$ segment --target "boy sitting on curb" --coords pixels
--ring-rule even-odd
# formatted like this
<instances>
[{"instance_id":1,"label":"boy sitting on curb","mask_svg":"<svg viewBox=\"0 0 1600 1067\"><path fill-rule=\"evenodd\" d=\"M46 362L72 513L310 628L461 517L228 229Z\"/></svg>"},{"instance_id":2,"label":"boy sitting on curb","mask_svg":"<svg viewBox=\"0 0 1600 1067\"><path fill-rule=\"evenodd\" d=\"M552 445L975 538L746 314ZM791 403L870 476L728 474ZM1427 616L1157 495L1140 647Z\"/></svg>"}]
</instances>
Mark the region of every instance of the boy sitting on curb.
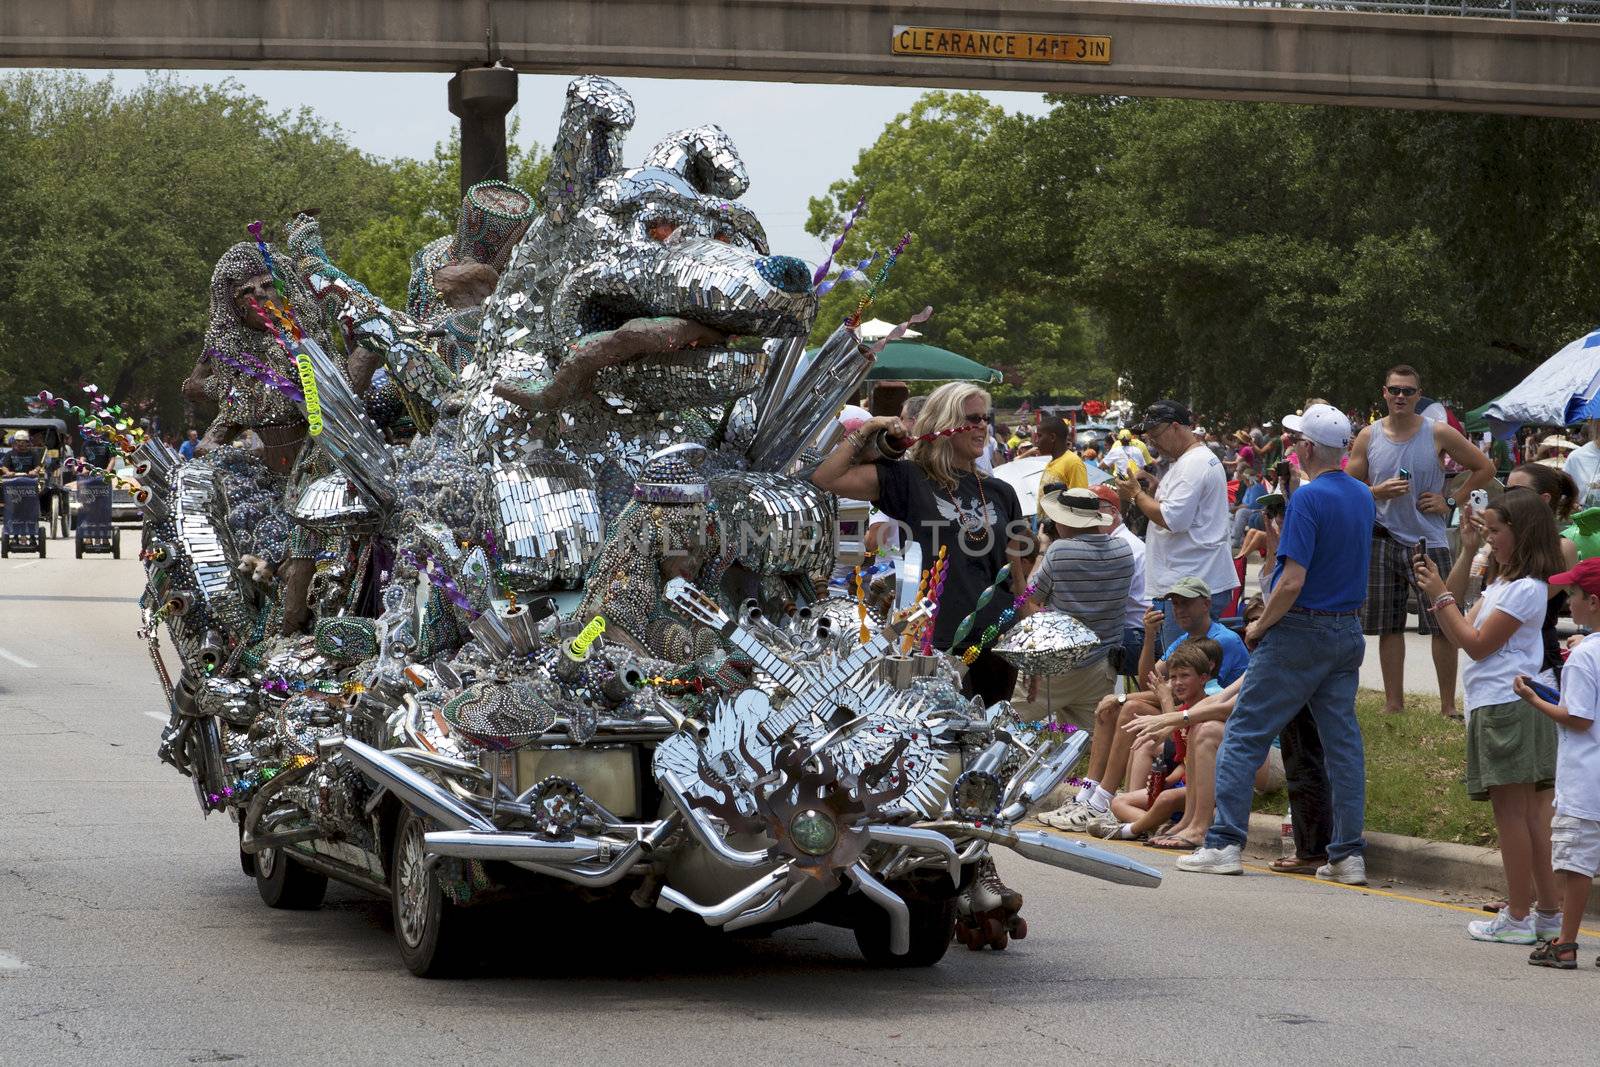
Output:
<instances>
[{"instance_id":1,"label":"boy sitting on curb","mask_svg":"<svg viewBox=\"0 0 1600 1067\"><path fill-rule=\"evenodd\" d=\"M1572 651L1561 674L1561 705L1552 704L1532 690L1528 676L1519 676L1512 685L1517 695L1560 727L1555 787L1555 811L1551 827L1552 865L1562 881L1562 914L1559 940L1545 940L1530 954L1530 964L1561 969L1577 968L1577 938L1594 877L1600 869L1600 727L1600 634L1591 633ZM1571 570L1551 576L1551 586L1572 586L1570 608L1574 622L1587 629L1600 629L1600 558L1584 560Z\"/></svg>"},{"instance_id":2,"label":"boy sitting on curb","mask_svg":"<svg viewBox=\"0 0 1600 1067\"><path fill-rule=\"evenodd\" d=\"M1173 785L1177 770L1167 776L1167 786L1152 797L1149 789L1136 786L1147 778L1154 759L1161 751L1162 743L1147 746L1134 752L1130 791L1118 794L1111 800L1110 811L1115 819L1092 824L1095 835L1110 839L1137 839L1167 824L1174 814L1184 809L1188 792L1186 786L1192 770L1204 774L1194 761L1195 747L1209 745L1214 769L1214 754L1222 732L1222 723L1197 723L1191 728L1187 722L1187 710L1205 695L1206 685L1219 670L1223 651L1215 641L1204 638L1182 642L1166 661L1168 675L1163 679L1151 671L1152 690L1164 713L1182 716L1183 726L1172 736L1175 749L1173 762L1182 769L1183 785Z\"/></svg>"}]
</instances>

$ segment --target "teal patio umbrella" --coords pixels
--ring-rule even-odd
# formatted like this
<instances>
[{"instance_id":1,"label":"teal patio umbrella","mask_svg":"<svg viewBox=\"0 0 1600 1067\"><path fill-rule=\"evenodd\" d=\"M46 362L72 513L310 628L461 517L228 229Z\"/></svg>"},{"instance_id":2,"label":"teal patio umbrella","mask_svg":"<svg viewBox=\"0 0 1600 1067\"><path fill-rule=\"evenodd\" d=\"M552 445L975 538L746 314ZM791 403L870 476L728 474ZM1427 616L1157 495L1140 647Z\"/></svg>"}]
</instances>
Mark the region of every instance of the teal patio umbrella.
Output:
<instances>
[{"instance_id":1,"label":"teal patio umbrella","mask_svg":"<svg viewBox=\"0 0 1600 1067\"><path fill-rule=\"evenodd\" d=\"M935 346L907 340L890 341L878 356L875 364L866 377L870 380L937 381L972 381L988 384L997 384L1003 381L1003 374L961 355Z\"/></svg>"}]
</instances>

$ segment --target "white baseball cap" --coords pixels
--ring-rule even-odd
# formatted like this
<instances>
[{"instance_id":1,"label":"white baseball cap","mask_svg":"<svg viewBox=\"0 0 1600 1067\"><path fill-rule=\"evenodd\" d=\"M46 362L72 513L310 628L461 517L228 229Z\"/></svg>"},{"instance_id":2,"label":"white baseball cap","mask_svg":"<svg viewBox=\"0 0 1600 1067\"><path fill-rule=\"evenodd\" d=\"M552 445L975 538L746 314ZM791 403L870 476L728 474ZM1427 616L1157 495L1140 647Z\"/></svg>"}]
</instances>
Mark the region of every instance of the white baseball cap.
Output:
<instances>
[{"instance_id":1,"label":"white baseball cap","mask_svg":"<svg viewBox=\"0 0 1600 1067\"><path fill-rule=\"evenodd\" d=\"M1286 430L1299 434L1316 444L1327 447L1348 448L1354 436L1350 420L1342 413L1331 405L1317 404L1306 409L1303 414L1292 414L1284 416L1281 423Z\"/></svg>"}]
</instances>

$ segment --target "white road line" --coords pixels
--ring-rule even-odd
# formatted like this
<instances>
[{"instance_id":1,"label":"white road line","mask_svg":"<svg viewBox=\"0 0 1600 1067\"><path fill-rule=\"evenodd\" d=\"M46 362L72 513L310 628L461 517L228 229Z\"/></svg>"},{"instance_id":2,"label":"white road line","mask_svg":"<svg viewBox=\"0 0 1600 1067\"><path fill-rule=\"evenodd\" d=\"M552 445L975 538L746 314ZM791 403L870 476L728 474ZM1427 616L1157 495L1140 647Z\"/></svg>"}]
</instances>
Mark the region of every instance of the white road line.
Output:
<instances>
[{"instance_id":1,"label":"white road line","mask_svg":"<svg viewBox=\"0 0 1600 1067\"><path fill-rule=\"evenodd\" d=\"M39 562L38 560L33 560L33 561L17 564L12 567L12 570L24 569L28 567L36 566Z\"/></svg>"},{"instance_id":2,"label":"white road line","mask_svg":"<svg viewBox=\"0 0 1600 1067\"><path fill-rule=\"evenodd\" d=\"M141 713L149 718L156 720L164 724L169 721L169 715L153 711L145 711Z\"/></svg>"},{"instance_id":3,"label":"white road line","mask_svg":"<svg viewBox=\"0 0 1600 1067\"><path fill-rule=\"evenodd\" d=\"M0 648L0 659L5 659L20 667L28 669L37 669L38 665L28 660L14 654L3 648Z\"/></svg>"},{"instance_id":4,"label":"white road line","mask_svg":"<svg viewBox=\"0 0 1600 1067\"><path fill-rule=\"evenodd\" d=\"M30 965L18 957L0 950L0 971L11 971L27 969Z\"/></svg>"}]
</instances>

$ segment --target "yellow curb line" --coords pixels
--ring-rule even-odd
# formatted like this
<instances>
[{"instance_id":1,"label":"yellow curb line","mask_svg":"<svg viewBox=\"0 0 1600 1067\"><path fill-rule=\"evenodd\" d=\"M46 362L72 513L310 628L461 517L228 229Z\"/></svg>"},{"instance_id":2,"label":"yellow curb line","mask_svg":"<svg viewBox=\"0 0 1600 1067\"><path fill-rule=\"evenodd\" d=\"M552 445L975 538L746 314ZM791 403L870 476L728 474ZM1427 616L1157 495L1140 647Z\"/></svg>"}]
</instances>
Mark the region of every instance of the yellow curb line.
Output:
<instances>
[{"instance_id":1,"label":"yellow curb line","mask_svg":"<svg viewBox=\"0 0 1600 1067\"><path fill-rule=\"evenodd\" d=\"M1320 886L1328 886L1456 911L1485 916L1489 914L1478 908L1423 898L1365 886L1346 885L1342 883L1320 879L1314 876L1274 870L1249 864L1240 864L1244 869L1277 877L1284 877L1311 882ZM1041 823L1041 827L1050 832L1085 838L1100 844L1109 844L1129 847L1143 852L1172 850L1151 850L1135 842L1097 838L1093 835L1073 833L1046 826ZM1600 931L1580 926L1580 934L1594 938L1600 938Z\"/></svg>"}]
</instances>

